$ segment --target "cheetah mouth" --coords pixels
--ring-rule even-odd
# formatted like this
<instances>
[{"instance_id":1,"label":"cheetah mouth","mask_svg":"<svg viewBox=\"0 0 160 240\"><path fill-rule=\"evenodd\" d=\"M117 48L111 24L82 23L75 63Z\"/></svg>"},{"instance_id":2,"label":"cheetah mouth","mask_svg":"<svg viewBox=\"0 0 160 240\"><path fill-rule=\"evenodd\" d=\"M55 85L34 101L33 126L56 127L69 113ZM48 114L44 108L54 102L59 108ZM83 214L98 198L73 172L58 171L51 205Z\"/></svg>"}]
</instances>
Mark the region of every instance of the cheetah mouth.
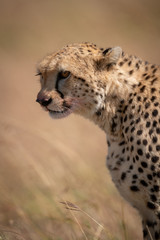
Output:
<instances>
[{"instance_id":1,"label":"cheetah mouth","mask_svg":"<svg viewBox=\"0 0 160 240\"><path fill-rule=\"evenodd\" d=\"M70 115L73 111L71 108L65 108L64 110L60 111L56 111L48 109L49 115L54 119L59 119L64 118Z\"/></svg>"},{"instance_id":2,"label":"cheetah mouth","mask_svg":"<svg viewBox=\"0 0 160 240\"><path fill-rule=\"evenodd\" d=\"M77 107L77 100L73 99L66 99L68 100L64 100L61 104L59 104L60 106L56 105L61 109L59 110L55 109L55 111L53 106L47 105L49 106L42 106L44 110L48 112L50 116L54 119L59 119L64 118L68 116L72 113L76 111ZM53 109L51 108L53 107Z\"/></svg>"}]
</instances>

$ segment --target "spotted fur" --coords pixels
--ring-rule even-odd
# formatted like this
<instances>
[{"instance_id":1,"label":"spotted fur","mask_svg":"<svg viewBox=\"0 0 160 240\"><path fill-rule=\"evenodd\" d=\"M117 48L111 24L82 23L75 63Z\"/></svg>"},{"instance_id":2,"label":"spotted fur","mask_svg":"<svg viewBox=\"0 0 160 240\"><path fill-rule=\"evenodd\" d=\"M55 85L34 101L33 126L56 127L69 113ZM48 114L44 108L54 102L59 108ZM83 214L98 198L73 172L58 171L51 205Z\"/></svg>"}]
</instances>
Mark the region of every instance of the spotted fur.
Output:
<instances>
[{"instance_id":1,"label":"spotted fur","mask_svg":"<svg viewBox=\"0 0 160 240\"><path fill-rule=\"evenodd\" d=\"M160 112L160 67L143 61L137 57L126 54L119 47L104 49L99 48L95 45L88 43L82 44L73 44L65 47L59 51L45 57L38 65L38 73L41 79L41 89L37 97L37 101L48 111L53 118L59 118L64 117L73 112L81 115L91 120L101 128L107 135L108 148L107 165L109 169L114 183L122 196L136 208L142 216L143 224L143 232L145 240L155 239L156 240L160 239ZM65 71L67 71L68 78L59 77Z\"/></svg>"}]
</instances>

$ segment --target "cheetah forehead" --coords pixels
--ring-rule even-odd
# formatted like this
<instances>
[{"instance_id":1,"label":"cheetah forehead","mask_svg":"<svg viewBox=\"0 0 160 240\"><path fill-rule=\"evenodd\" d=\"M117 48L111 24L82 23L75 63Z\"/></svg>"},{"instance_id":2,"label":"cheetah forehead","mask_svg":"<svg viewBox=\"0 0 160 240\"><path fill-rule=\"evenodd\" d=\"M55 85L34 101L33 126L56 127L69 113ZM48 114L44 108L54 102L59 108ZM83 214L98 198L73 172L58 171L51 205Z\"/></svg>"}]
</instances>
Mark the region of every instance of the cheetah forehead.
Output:
<instances>
[{"instance_id":1,"label":"cheetah forehead","mask_svg":"<svg viewBox=\"0 0 160 240\"><path fill-rule=\"evenodd\" d=\"M56 69L63 70L61 69L67 70L74 69L80 67L84 67L82 66L89 68L91 60L92 59L99 56L103 56L102 55L103 48L98 48L95 44L87 43L74 44L76 43L65 46L60 51L49 54L42 59L38 64L37 68L39 72L43 73L47 71L53 71Z\"/></svg>"}]
</instances>

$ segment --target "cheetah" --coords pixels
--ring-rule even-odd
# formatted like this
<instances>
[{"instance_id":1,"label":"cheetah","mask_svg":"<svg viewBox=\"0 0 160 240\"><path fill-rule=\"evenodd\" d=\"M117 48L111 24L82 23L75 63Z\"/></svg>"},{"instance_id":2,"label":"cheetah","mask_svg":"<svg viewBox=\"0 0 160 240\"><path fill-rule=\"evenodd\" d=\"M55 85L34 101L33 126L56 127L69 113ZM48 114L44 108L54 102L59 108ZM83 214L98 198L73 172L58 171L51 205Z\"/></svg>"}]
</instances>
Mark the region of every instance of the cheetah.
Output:
<instances>
[{"instance_id":1,"label":"cheetah","mask_svg":"<svg viewBox=\"0 0 160 240\"><path fill-rule=\"evenodd\" d=\"M92 121L96 124L106 133L108 146L107 165L114 183L121 195L134 207L138 210L142 218L143 232L143 236L145 240L155 239L156 240L160 239L160 112L160 67L142 60L135 56L124 53L120 47L116 47L104 49L90 43L83 43L79 44L71 44L66 46L59 51L48 55L38 64L37 73L40 77L41 89L37 96L37 102L48 112L50 116L56 119L65 117L72 113L79 114Z\"/></svg>"}]
</instances>

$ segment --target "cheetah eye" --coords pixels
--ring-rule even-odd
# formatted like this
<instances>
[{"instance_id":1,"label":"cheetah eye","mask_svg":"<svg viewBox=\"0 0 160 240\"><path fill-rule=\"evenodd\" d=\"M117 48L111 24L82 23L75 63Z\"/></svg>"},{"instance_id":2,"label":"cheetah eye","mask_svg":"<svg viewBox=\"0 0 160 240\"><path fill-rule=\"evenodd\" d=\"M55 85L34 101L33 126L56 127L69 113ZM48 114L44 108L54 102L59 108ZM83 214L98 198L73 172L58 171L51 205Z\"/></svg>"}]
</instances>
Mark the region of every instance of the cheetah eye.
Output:
<instances>
[{"instance_id":1,"label":"cheetah eye","mask_svg":"<svg viewBox=\"0 0 160 240\"><path fill-rule=\"evenodd\" d=\"M68 71L62 71L60 72L58 77L60 78L58 79L65 79L69 77L70 76L70 72Z\"/></svg>"}]
</instances>

